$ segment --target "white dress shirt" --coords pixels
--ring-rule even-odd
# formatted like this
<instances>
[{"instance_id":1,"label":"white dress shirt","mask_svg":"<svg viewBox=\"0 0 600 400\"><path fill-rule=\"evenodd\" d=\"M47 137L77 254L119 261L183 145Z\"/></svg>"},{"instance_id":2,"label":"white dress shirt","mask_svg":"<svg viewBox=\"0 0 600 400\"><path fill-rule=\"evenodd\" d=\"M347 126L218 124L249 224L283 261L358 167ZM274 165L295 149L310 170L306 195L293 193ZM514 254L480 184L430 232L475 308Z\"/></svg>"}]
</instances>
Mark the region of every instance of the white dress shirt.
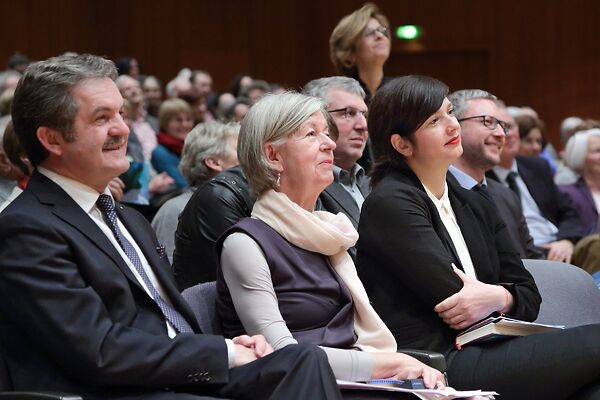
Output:
<instances>
[{"instance_id":1,"label":"white dress shirt","mask_svg":"<svg viewBox=\"0 0 600 400\"><path fill-rule=\"evenodd\" d=\"M448 188L445 182L444 191L442 196L439 200L424 184L425 191L436 207L440 217L446 229L449 234L458 255L464 271L466 275L477 278L476 274L470 254L463 236L450 203L448 195Z\"/></svg>"}]
</instances>

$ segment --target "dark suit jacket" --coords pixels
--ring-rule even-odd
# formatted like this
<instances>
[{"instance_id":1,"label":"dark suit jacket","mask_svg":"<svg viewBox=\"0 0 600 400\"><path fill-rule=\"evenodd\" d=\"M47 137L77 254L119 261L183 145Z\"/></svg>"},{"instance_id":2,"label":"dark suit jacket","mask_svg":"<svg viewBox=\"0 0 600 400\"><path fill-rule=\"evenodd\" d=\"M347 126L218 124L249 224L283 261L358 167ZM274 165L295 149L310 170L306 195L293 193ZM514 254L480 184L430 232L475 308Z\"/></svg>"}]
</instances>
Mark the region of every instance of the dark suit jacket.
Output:
<instances>
[{"instance_id":1,"label":"dark suit jacket","mask_svg":"<svg viewBox=\"0 0 600 400\"><path fill-rule=\"evenodd\" d=\"M325 188L325 190L319 195L322 205L322 209L335 214L341 212L348 216L348 217L356 229L358 226L360 215L360 210L352 197L343 187L340 183L334 181L332 184ZM366 175L356 183L364 198L366 198L370 192L370 179Z\"/></svg>"},{"instance_id":2,"label":"dark suit jacket","mask_svg":"<svg viewBox=\"0 0 600 400\"><path fill-rule=\"evenodd\" d=\"M142 395L158 392L160 388L190 386L196 391L202 391L199 382L210 376L211 383L227 382L228 378L227 347L222 337L207 335L180 334L171 340L168 336L164 317L154 301L147 295L110 241L86 213L57 185L36 171L23 194L0 215L0 342L15 389L39 389L80 393L85 398L119 397L123 395ZM198 333L199 328L193 314L175 287L166 258L159 256L155 235L146 220L136 211L117 205L117 213L141 249L174 306Z\"/></svg>"},{"instance_id":3,"label":"dark suit jacket","mask_svg":"<svg viewBox=\"0 0 600 400\"><path fill-rule=\"evenodd\" d=\"M558 230L557 236L557 240L568 239L575 243L582 237L583 233L578 213L574 208L569 205L568 201L555 184L553 180L553 176L547 161L540 157L536 157L516 156L518 173L525 183L531 195L538 206L543 216L557 226ZM489 177L498 181L499 179L492 169L485 174Z\"/></svg>"},{"instance_id":4,"label":"dark suit jacket","mask_svg":"<svg viewBox=\"0 0 600 400\"><path fill-rule=\"evenodd\" d=\"M437 209L412 171L407 169L390 173L374 188L363 206L359 227L358 256L358 271L376 310L395 336L399 347L425 349L448 353L453 347L457 332L448 327L434 311L434 306L462 288L462 282L452 269L451 264L462 267L452 242L439 216ZM497 215L491 202L479 194L449 183L449 198L471 256L479 281L491 284L501 284L509 290L516 300L512 316L524 320L533 320L537 315L541 299L533 279L523 266L508 236L505 225Z\"/></svg>"},{"instance_id":5,"label":"dark suit jacket","mask_svg":"<svg viewBox=\"0 0 600 400\"><path fill-rule=\"evenodd\" d=\"M346 215L357 230L360 217L360 209L352 197L343 187L340 183L334 181L332 184L325 188L319 197L322 209L335 214L340 212ZM370 180L366 175L356 183L358 187L364 197L366 198L370 192ZM356 248L353 247L347 250L354 261L356 258Z\"/></svg>"},{"instance_id":6,"label":"dark suit jacket","mask_svg":"<svg viewBox=\"0 0 600 400\"><path fill-rule=\"evenodd\" d=\"M569 198L569 204L576 209L580 217L580 221L584 235L589 235L597 232L597 225L599 215L591 192L584 179L581 176L575 183L567 185L559 186L559 190Z\"/></svg>"},{"instance_id":7,"label":"dark suit jacket","mask_svg":"<svg viewBox=\"0 0 600 400\"><path fill-rule=\"evenodd\" d=\"M498 214L506 224L508 234L519 253L521 258L534 259L539 259L544 258L544 254L534 245L533 239L530 235L519 198L515 193L500 183L492 179L487 179L487 190L496 208Z\"/></svg>"}]
</instances>

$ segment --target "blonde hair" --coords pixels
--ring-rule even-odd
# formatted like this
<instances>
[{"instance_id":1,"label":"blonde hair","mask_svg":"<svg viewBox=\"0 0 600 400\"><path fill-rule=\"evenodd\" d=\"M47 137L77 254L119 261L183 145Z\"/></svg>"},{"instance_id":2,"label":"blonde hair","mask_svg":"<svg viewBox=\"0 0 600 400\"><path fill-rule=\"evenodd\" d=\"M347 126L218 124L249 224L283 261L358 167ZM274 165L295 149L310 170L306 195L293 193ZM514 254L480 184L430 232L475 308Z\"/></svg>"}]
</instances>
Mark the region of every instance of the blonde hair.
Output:
<instances>
[{"instance_id":1,"label":"blonde hair","mask_svg":"<svg viewBox=\"0 0 600 400\"><path fill-rule=\"evenodd\" d=\"M269 143L278 144L283 142L289 135L297 130L310 116L319 111L325 116L326 114L324 100L294 92L285 92L280 94L268 94L252 106L242 122L238 142L238 159L251 187L252 191L257 197L265 191L276 187L277 177L277 172L272 169L264 151L264 144Z\"/></svg>"},{"instance_id":2,"label":"blonde hair","mask_svg":"<svg viewBox=\"0 0 600 400\"><path fill-rule=\"evenodd\" d=\"M357 73L355 63L352 56L356 50L356 46L364 30L367 26L371 18L375 19L381 24L389 28L389 20L381 13L376 5L372 3L365 3L361 8L342 18L333 31L329 39L330 53L331 60L338 72L347 76L355 76Z\"/></svg>"},{"instance_id":3,"label":"blonde hair","mask_svg":"<svg viewBox=\"0 0 600 400\"><path fill-rule=\"evenodd\" d=\"M159 126L161 131L165 132L169 121L180 113L184 113L188 115L193 118L193 113L191 108L189 104L185 101L177 98L164 101L160 106L158 120L159 118Z\"/></svg>"}]
</instances>

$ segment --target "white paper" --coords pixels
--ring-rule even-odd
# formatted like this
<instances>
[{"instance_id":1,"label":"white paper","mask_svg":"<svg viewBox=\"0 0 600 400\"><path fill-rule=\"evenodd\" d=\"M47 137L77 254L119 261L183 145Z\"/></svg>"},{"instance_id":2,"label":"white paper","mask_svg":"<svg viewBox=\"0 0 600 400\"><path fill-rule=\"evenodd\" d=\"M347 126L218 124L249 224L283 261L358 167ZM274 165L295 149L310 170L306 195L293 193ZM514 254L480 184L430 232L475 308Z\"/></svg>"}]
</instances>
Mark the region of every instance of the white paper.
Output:
<instances>
[{"instance_id":1,"label":"white paper","mask_svg":"<svg viewBox=\"0 0 600 400\"><path fill-rule=\"evenodd\" d=\"M439 389L406 389L397 387L385 386L355 382L337 380L337 383L340 388L353 389L387 391L397 392L412 393L421 399L430 400L455 399L461 398L482 399L493 399L498 393L491 391L474 390L464 391L458 391L450 387L441 390Z\"/></svg>"}]
</instances>

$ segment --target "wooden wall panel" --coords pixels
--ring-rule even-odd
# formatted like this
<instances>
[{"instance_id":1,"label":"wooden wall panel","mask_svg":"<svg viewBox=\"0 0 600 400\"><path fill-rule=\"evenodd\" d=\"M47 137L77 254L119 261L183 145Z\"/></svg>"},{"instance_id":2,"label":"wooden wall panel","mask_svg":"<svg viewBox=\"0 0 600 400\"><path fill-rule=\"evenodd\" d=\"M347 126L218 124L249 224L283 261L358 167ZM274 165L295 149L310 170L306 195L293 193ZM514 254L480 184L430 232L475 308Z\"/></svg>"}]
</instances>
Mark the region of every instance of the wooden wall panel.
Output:
<instances>
[{"instance_id":1,"label":"wooden wall panel","mask_svg":"<svg viewBox=\"0 0 600 400\"><path fill-rule=\"evenodd\" d=\"M334 0L318 3L295 0L282 1L268 0L102 0L0 0L0 13L3 17L0 26L0 63L17 50L37 60L67 51L91 52L114 58L125 55L136 55L147 73L156 74L165 84L181 67L202 68L212 73L217 90L226 88L231 78L239 72L247 72L256 77L297 88L310 79L335 73L329 60L328 39L332 29L341 17L362 5L362 0ZM600 119L600 84L597 77L600 70L600 29L596 26L600 16L600 8L595 0L547 1L506 0L502 1L460 0L445 2L434 0L379 0L378 3L393 25L413 23L423 26L425 30L418 52L396 39L393 43L393 52L386 69L387 76L413 72L438 76L454 89L465 86L486 88L512 105L532 105L547 123L552 138L556 140L560 119L573 114Z\"/></svg>"}]
</instances>

